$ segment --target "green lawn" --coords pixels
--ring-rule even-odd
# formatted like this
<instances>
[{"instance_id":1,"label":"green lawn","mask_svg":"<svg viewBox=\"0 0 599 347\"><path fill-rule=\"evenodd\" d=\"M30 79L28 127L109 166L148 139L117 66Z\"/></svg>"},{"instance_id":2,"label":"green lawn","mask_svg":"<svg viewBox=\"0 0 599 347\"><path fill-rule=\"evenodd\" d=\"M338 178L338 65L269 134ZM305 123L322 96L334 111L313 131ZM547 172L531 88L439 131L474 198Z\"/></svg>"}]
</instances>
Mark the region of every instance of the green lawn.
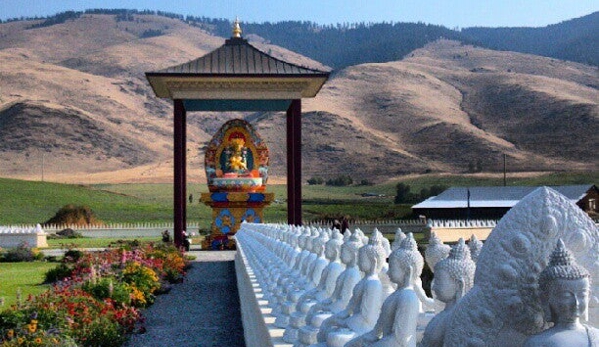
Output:
<instances>
[{"instance_id":1,"label":"green lawn","mask_svg":"<svg viewBox=\"0 0 599 347\"><path fill-rule=\"evenodd\" d=\"M108 223L171 222L173 213L172 198L172 184L105 184L88 186L26 181L0 178L0 225L41 223L49 219L63 206L68 204L87 205L94 211L99 219ZM393 205L396 182L403 182L411 186L411 192L418 194L422 188L427 188L433 185L456 186L503 185L503 177L492 178L480 177L476 175L447 175L431 174L417 177L399 177L395 181L369 186L330 187L322 185L316 186L306 185L302 187L304 221L318 220L330 216L349 215L354 218L367 219L381 219L400 218L410 214L409 205ZM540 175L532 178L512 178L508 176L508 185L538 185L595 184L599 183L599 171L590 173L560 173ZM195 222L199 221L202 228L209 228L212 213L208 207L198 202L201 193L208 191L205 184L192 183L188 185L187 192L194 195L194 201L188 205L187 220ZM269 185L266 190L274 193L277 202L266 208L264 214L265 220L273 222L286 221L286 202L287 194L285 185ZM385 197L361 197L363 193L383 194Z\"/></svg>"},{"instance_id":2,"label":"green lawn","mask_svg":"<svg viewBox=\"0 0 599 347\"><path fill-rule=\"evenodd\" d=\"M155 203L149 200L101 190L86 186L61 184L55 183L26 181L0 178L0 225L42 223L50 218L63 206L68 204L87 205L95 212L98 218L106 222L147 222L169 220L172 215L172 211L165 210L163 205Z\"/></svg>"},{"instance_id":3,"label":"green lawn","mask_svg":"<svg viewBox=\"0 0 599 347\"><path fill-rule=\"evenodd\" d=\"M48 248L54 249L81 248L105 248L112 244L113 244L120 240L137 240L141 242L161 242L161 237L116 238L92 238L87 237L83 238L61 239L47 239Z\"/></svg>"},{"instance_id":4,"label":"green lawn","mask_svg":"<svg viewBox=\"0 0 599 347\"><path fill-rule=\"evenodd\" d=\"M0 263L0 298L4 298L5 302L3 307L0 307L0 309L6 308L15 303L16 303L17 290L21 289L22 300L25 300L29 294L38 294L48 289L49 285L43 285L44 276L47 271L57 266L58 263L40 262L20 262L18 263Z\"/></svg>"}]
</instances>

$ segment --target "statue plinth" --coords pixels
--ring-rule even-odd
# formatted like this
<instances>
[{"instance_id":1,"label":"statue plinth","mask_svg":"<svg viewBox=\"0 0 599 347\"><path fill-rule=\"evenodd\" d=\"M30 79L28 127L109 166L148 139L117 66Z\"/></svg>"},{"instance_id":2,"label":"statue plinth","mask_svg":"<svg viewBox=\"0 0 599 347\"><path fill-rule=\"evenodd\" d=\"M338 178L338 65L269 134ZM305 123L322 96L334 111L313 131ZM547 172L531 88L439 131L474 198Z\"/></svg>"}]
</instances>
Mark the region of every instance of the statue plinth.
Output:
<instances>
[{"instance_id":1,"label":"statue plinth","mask_svg":"<svg viewBox=\"0 0 599 347\"><path fill-rule=\"evenodd\" d=\"M202 242L202 249L235 249L235 244L231 238L239 229L243 221L254 223L263 223L263 209L269 205L274 201L274 193L234 192L214 192L212 193L202 193L200 200L203 203L212 208L212 217L211 234Z\"/></svg>"}]
</instances>

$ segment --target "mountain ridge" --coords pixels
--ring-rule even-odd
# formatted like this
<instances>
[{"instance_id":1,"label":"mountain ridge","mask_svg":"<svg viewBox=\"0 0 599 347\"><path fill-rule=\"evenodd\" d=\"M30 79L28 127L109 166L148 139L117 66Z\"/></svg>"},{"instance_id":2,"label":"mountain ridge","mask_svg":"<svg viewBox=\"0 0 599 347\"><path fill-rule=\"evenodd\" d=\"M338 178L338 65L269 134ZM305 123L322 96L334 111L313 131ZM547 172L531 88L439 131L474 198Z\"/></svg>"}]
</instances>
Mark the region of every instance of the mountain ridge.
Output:
<instances>
[{"instance_id":1,"label":"mountain ridge","mask_svg":"<svg viewBox=\"0 0 599 347\"><path fill-rule=\"evenodd\" d=\"M303 174L305 179L315 176L332 177L349 174L356 180L378 181L405 174L432 172L468 172L473 162L486 171L500 171L504 153L513 171L598 170L599 164L589 148L599 146L595 133L599 133L599 99L597 69L591 66L525 54L489 50L441 38L411 52L400 60L382 63L367 63L336 70L316 98L304 100ZM172 102L154 97L143 73L192 60L220 46L224 40L202 29L177 19L148 15L132 15L131 21L118 20L118 15L92 14L50 26L24 30L28 22L0 23L0 74L4 86L11 86L0 91L0 121L9 119L14 105L21 105L20 127L38 129L44 124L38 114L59 112L67 119L89 120L91 126L105 130L86 135L86 127L74 122L62 124L59 117L51 118L76 134L54 142L49 152L33 145L35 137L52 136L53 124L46 124L44 132L30 133L27 142L0 132L0 141L12 146L19 141L30 144L27 148L0 147L0 176L34 178L40 165L31 165L31 158L44 151L47 162L67 163L77 145L88 149L65 169L47 167L47 177L68 181L168 181L172 175ZM190 180L202 179L203 148L214 132L229 118L243 117L251 121L269 144L271 151L271 171L276 178L285 176L284 115L265 113L188 113ZM321 65L252 33L245 35L260 50L301 65ZM135 160L121 154L98 158L98 148L110 148L111 142L130 151ZM150 31L163 33L145 38L143 33ZM535 115L529 122L522 114ZM47 42L42 49L38 49L40 42ZM548 141L554 136L560 141Z\"/></svg>"}]
</instances>

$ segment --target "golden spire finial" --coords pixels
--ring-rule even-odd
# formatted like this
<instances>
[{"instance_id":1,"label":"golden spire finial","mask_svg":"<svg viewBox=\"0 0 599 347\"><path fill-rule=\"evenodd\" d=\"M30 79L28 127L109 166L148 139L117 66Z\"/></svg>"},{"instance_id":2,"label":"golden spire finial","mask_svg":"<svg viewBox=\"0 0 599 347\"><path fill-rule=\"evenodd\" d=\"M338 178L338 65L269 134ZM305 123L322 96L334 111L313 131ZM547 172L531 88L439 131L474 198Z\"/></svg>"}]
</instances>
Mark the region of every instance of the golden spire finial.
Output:
<instances>
[{"instance_id":1,"label":"golden spire finial","mask_svg":"<svg viewBox=\"0 0 599 347\"><path fill-rule=\"evenodd\" d=\"M241 38L242 31L240 25L239 19L237 16L233 27L233 33L232 37L235 38Z\"/></svg>"}]
</instances>

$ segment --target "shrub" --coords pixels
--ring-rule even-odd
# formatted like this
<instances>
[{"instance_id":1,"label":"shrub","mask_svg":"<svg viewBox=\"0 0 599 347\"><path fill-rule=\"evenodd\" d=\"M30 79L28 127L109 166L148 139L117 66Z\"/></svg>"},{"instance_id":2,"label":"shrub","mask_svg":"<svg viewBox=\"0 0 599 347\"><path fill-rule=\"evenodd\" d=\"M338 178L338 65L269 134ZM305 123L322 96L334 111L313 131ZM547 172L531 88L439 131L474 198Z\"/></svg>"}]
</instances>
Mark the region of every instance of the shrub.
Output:
<instances>
[{"instance_id":1,"label":"shrub","mask_svg":"<svg viewBox=\"0 0 599 347\"><path fill-rule=\"evenodd\" d=\"M336 178L327 180L325 185L332 186L348 186L352 184L353 184L353 180L350 176L346 175L341 175Z\"/></svg>"},{"instance_id":2,"label":"shrub","mask_svg":"<svg viewBox=\"0 0 599 347\"><path fill-rule=\"evenodd\" d=\"M367 179L362 179L359 184L361 186L371 186L375 184Z\"/></svg>"},{"instance_id":3,"label":"shrub","mask_svg":"<svg viewBox=\"0 0 599 347\"><path fill-rule=\"evenodd\" d=\"M310 185L320 185L324 183L324 179L320 177L313 177L309 179L308 178L307 183Z\"/></svg>"},{"instance_id":4,"label":"shrub","mask_svg":"<svg viewBox=\"0 0 599 347\"><path fill-rule=\"evenodd\" d=\"M129 262L123 271L123 281L127 284L129 284L132 291L132 304L139 307L144 307L154 302L154 293L160 286L159 278L154 270L137 262Z\"/></svg>"},{"instance_id":5,"label":"shrub","mask_svg":"<svg viewBox=\"0 0 599 347\"><path fill-rule=\"evenodd\" d=\"M64 238L72 239L77 238L82 238L83 236L81 233L74 230L70 228L66 228L56 233L56 235L60 236Z\"/></svg>"},{"instance_id":6,"label":"shrub","mask_svg":"<svg viewBox=\"0 0 599 347\"><path fill-rule=\"evenodd\" d=\"M78 262L81 257L82 257L83 253L82 251L71 249L70 249L65 252L63 259L63 262L70 263L74 263Z\"/></svg>"},{"instance_id":7,"label":"shrub","mask_svg":"<svg viewBox=\"0 0 599 347\"><path fill-rule=\"evenodd\" d=\"M103 224L95 215L91 208L87 206L78 206L70 204L62 207L55 215L43 224L44 225L52 224L63 225L96 225Z\"/></svg>"},{"instance_id":8,"label":"shrub","mask_svg":"<svg viewBox=\"0 0 599 347\"><path fill-rule=\"evenodd\" d=\"M25 244L21 244L19 247L13 248L8 249L0 259L1 261L6 262L29 262L37 260L43 260L44 255L35 248L30 248Z\"/></svg>"},{"instance_id":9,"label":"shrub","mask_svg":"<svg viewBox=\"0 0 599 347\"><path fill-rule=\"evenodd\" d=\"M44 283L54 283L69 277L72 275L72 268L66 264L62 263L53 269L48 270L45 275Z\"/></svg>"},{"instance_id":10,"label":"shrub","mask_svg":"<svg viewBox=\"0 0 599 347\"><path fill-rule=\"evenodd\" d=\"M106 277L94 282L88 281L83 285L83 289L97 299L102 300L109 298L113 300L118 304L131 305L131 296L132 292L129 286L111 277Z\"/></svg>"}]
</instances>

